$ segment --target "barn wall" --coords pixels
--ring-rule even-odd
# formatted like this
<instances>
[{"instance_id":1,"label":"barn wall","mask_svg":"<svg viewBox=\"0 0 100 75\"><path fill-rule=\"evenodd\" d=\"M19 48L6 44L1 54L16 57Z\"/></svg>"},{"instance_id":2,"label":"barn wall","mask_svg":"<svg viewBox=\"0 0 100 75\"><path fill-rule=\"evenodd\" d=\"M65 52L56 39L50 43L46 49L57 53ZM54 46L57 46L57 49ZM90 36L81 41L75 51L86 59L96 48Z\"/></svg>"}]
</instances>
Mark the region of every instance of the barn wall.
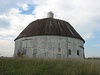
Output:
<instances>
[{"instance_id":1,"label":"barn wall","mask_svg":"<svg viewBox=\"0 0 100 75\"><path fill-rule=\"evenodd\" d=\"M83 58L84 51L83 47L84 48L83 44L84 44L82 40L74 38L59 36L34 36L32 37L22 38L15 41L15 51L14 56L17 56L18 52L24 53L23 54L23 56L27 57L36 58L34 57L45 58ZM77 50L79 51L79 55L77 55ZM71 50L71 54L69 54L69 50Z\"/></svg>"}]
</instances>

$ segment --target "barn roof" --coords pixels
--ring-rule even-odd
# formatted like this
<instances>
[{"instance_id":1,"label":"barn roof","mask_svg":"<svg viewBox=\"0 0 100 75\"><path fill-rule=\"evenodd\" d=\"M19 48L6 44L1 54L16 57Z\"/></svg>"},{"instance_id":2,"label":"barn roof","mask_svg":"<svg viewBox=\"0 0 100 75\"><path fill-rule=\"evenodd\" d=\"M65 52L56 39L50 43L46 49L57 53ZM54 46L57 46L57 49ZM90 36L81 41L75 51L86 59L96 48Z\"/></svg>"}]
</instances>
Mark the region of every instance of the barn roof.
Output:
<instances>
[{"instance_id":1,"label":"barn roof","mask_svg":"<svg viewBox=\"0 0 100 75\"><path fill-rule=\"evenodd\" d=\"M45 18L43 19L39 19L32 22L23 30L15 40L25 37L36 36L45 35L49 35L62 36L71 37L80 39L84 41L85 42L84 40L77 32L69 23L63 20L51 18Z\"/></svg>"}]
</instances>

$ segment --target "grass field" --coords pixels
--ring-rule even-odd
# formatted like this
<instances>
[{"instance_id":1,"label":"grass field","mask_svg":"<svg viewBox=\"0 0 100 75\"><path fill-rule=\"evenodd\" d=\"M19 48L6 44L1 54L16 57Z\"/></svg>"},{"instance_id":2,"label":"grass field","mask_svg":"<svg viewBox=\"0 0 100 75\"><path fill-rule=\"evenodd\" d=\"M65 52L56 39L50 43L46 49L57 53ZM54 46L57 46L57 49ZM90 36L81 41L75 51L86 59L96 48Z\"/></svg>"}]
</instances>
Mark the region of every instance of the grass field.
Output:
<instances>
[{"instance_id":1,"label":"grass field","mask_svg":"<svg viewBox=\"0 0 100 75\"><path fill-rule=\"evenodd\" d=\"M0 58L0 75L100 75L100 60L96 60L92 59L90 60L84 59L86 60L70 59L63 59L59 60L47 59L43 60L45 59L28 59L14 58L16 59L12 58Z\"/></svg>"}]
</instances>

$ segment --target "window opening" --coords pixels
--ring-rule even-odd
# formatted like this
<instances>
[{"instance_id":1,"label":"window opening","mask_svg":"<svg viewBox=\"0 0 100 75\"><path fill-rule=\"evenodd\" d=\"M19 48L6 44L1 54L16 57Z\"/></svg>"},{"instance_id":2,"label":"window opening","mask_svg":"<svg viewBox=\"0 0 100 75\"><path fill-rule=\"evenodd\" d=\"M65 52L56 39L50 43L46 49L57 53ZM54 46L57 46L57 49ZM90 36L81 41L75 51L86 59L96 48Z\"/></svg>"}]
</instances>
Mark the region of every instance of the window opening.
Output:
<instances>
[{"instance_id":1,"label":"window opening","mask_svg":"<svg viewBox=\"0 0 100 75\"><path fill-rule=\"evenodd\" d=\"M61 52L61 50L62 49L58 48L58 52Z\"/></svg>"},{"instance_id":2,"label":"window opening","mask_svg":"<svg viewBox=\"0 0 100 75\"><path fill-rule=\"evenodd\" d=\"M77 50L77 55L79 55L79 50Z\"/></svg>"},{"instance_id":3,"label":"window opening","mask_svg":"<svg viewBox=\"0 0 100 75\"><path fill-rule=\"evenodd\" d=\"M69 48L69 55L71 55L71 50Z\"/></svg>"}]
</instances>

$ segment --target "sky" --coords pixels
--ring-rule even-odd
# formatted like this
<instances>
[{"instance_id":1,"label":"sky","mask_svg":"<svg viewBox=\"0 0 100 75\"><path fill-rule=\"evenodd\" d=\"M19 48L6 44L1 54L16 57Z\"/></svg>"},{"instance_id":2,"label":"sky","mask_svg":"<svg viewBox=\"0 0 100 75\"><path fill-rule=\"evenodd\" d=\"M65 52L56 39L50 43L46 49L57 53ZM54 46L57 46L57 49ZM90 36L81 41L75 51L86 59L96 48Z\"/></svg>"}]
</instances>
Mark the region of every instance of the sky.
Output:
<instances>
[{"instance_id":1,"label":"sky","mask_svg":"<svg viewBox=\"0 0 100 75\"><path fill-rule=\"evenodd\" d=\"M11 57L13 56L15 44L14 40L27 25L31 22L37 19L39 19L46 18L49 11L52 11L54 14L54 18L61 19L66 21L70 23L76 30L85 40L84 48L86 58L87 57L100 57L100 0L0 0L0 56Z\"/></svg>"}]
</instances>

